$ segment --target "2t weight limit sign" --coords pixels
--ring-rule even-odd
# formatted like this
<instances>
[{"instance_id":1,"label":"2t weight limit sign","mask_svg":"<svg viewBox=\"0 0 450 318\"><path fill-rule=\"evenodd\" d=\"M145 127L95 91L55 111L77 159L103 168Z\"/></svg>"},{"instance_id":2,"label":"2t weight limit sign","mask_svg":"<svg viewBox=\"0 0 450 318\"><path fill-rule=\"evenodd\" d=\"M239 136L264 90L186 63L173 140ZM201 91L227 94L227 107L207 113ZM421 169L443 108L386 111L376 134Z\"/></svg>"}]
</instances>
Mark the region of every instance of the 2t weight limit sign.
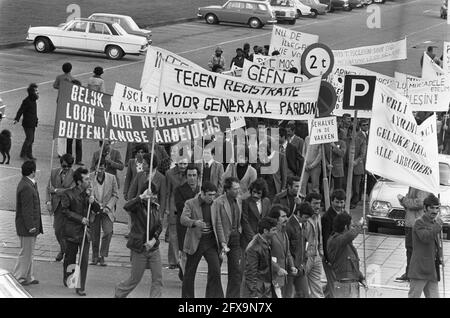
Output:
<instances>
[{"instance_id":1,"label":"2t weight limit sign","mask_svg":"<svg viewBox=\"0 0 450 318\"><path fill-rule=\"evenodd\" d=\"M321 43L315 43L306 48L302 55L301 60L301 67L303 72L308 78L317 77L321 77L325 78L332 71L334 64L334 55L329 47Z\"/></svg>"}]
</instances>

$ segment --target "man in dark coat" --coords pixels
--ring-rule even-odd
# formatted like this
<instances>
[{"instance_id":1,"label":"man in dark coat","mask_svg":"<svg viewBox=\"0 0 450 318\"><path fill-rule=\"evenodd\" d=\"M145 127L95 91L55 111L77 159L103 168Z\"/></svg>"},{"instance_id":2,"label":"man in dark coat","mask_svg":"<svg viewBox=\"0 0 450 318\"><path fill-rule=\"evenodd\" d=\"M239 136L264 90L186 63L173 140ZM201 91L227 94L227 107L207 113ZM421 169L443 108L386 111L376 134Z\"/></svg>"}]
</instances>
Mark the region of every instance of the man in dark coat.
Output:
<instances>
[{"instance_id":1,"label":"man in dark coat","mask_svg":"<svg viewBox=\"0 0 450 318\"><path fill-rule=\"evenodd\" d=\"M42 225L39 194L35 179L36 165L34 161L25 161L22 166L22 178L18 185L16 193L16 213L15 222L17 235L19 236L21 249L20 249L15 267L14 266L13 274L18 281L23 285L36 284L40 282L34 278L33 271L33 256L37 234L43 234L43 229Z\"/></svg>"},{"instance_id":2,"label":"man in dark coat","mask_svg":"<svg viewBox=\"0 0 450 318\"><path fill-rule=\"evenodd\" d=\"M85 284L87 276L89 249L89 234L87 231L83 248L82 248L85 226L89 225L88 212L89 203L91 206L91 212L100 212L100 206L94 200L94 196L89 193L90 181L89 171L84 168L78 168L73 175L73 179L76 185L72 188L65 191L61 200L62 208L62 212L65 217L64 232L63 236L66 244L65 256L63 266L64 271L63 275L64 283L66 287L66 280L71 273L67 271L69 266L76 263L77 252L82 249L81 254L80 274L81 278L81 284L80 288L76 288L76 293L81 296L86 296L85 289Z\"/></svg>"},{"instance_id":3,"label":"man in dark coat","mask_svg":"<svg viewBox=\"0 0 450 318\"><path fill-rule=\"evenodd\" d=\"M105 141L105 145L103 147L102 156L105 160L106 164L106 168L105 172L109 173L115 176L118 184L118 188L120 188L120 184L119 179L117 175L117 170L123 171L124 165L122 161L121 155L119 151L111 148L111 141ZM99 141L100 149L93 154L90 170L92 172L96 171L96 167L95 163L98 162L103 141Z\"/></svg>"},{"instance_id":4,"label":"man in dark coat","mask_svg":"<svg viewBox=\"0 0 450 318\"><path fill-rule=\"evenodd\" d=\"M440 234L442 230L443 221L437 216L440 209L440 203L438 198L431 194L424 201L424 214L415 221L412 234L413 240L413 250L409 270L407 274L410 281L410 289L408 295L409 298L420 298L423 291L426 298L439 298L438 282L440 278L439 266L442 262L442 251L440 247Z\"/></svg>"},{"instance_id":5,"label":"man in dark coat","mask_svg":"<svg viewBox=\"0 0 450 318\"><path fill-rule=\"evenodd\" d=\"M37 84L33 83L29 85L27 91L29 96L23 100L21 105L19 109L13 122L15 124L19 121L22 115L23 115L22 125L26 136L21 150L20 157L25 160L32 159L30 160L35 160L32 153L32 146L34 142L35 129L36 129L38 123L37 110L37 102L36 102L39 97L39 93Z\"/></svg>"},{"instance_id":6,"label":"man in dark coat","mask_svg":"<svg viewBox=\"0 0 450 318\"><path fill-rule=\"evenodd\" d=\"M295 204L297 208L301 201L300 197L297 197L298 190L300 187L300 177L295 176L287 177L287 189L277 194L273 200L273 204L280 204L288 208L288 218L293 212Z\"/></svg>"}]
</instances>

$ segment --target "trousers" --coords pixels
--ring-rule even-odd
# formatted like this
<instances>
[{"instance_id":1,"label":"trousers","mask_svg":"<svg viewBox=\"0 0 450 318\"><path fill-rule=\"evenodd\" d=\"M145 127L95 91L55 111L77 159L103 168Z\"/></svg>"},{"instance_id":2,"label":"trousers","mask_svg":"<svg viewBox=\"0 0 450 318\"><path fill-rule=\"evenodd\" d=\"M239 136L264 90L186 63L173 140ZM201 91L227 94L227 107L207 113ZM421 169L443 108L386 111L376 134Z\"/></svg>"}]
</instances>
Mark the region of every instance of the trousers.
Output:
<instances>
[{"instance_id":1,"label":"trousers","mask_svg":"<svg viewBox=\"0 0 450 318\"><path fill-rule=\"evenodd\" d=\"M69 275L73 272L74 268L69 269L69 265L73 265L77 264L76 257L80 250L82 257L80 265L80 269L81 285L80 290L83 291L85 290L85 285L87 277L88 262L89 252L89 242L86 238L84 246L83 251L81 251L82 242L79 243L66 240L66 249L63 266L64 271L63 278L65 282Z\"/></svg>"},{"instance_id":2,"label":"trousers","mask_svg":"<svg viewBox=\"0 0 450 318\"><path fill-rule=\"evenodd\" d=\"M334 285L335 277L334 272L331 265L326 263L323 259L322 263L325 274L326 275L327 283L324 293L326 298L335 298L334 291Z\"/></svg>"},{"instance_id":3,"label":"trousers","mask_svg":"<svg viewBox=\"0 0 450 318\"><path fill-rule=\"evenodd\" d=\"M322 264L321 257L317 254L314 258L310 271L306 274L311 298L324 298L321 281L321 270Z\"/></svg>"},{"instance_id":4,"label":"trousers","mask_svg":"<svg viewBox=\"0 0 450 318\"><path fill-rule=\"evenodd\" d=\"M334 294L335 298L358 298L360 297L359 284L358 282L341 282L337 281L333 283L335 288L334 290Z\"/></svg>"},{"instance_id":5,"label":"trousers","mask_svg":"<svg viewBox=\"0 0 450 318\"><path fill-rule=\"evenodd\" d=\"M227 253L228 271L228 282L226 292L226 298L239 298L242 279L242 269L240 263L242 254L240 244L240 236L239 232L232 232L228 242L228 246L231 250Z\"/></svg>"},{"instance_id":6,"label":"trousers","mask_svg":"<svg viewBox=\"0 0 450 318\"><path fill-rule=\"evenodd\" d=\"M20 249L16 263L13 272L14 277L20 282L30 282L35 279L33 273L33 261L34 251L36 240L36 236L19 236L20 244Z\"/></svg>"},{"instance_id":7,"label":"trousers","mask_svg":"<svg viewBox=\"0 0 450 318\"><path fill-rule=\"evenodd\" d=\"M410 262L412 255L413 248L412 237L412 228L408 227L405 227L405 244L407 260L406 269L405 273L408 274Z\"/></svg>"},{"instance_id":8,"label":"trousers","mask_svg":"<svg viewBox=\"0 0 450 318\"><path fill-rule=\"evenodd\" d=\"M33 157L32 150L32 146L34 142L35 131L35 127L31 128L29 128L23 127L25 134L25 138L20 154L21 158L22 157L26 156L31 159Z\"/></svg>"},{"instance_id":9,"label":"trousers","mask_svg":"<svg viewBox=\"0 0 450 318\"><path fill-rule=\"evenodd\" d=\"M315 192L320 193L320 180L321 168L321 164L318 164L316 167L309 171L305 170L304 172L304 176L302 182L301 189L301 193L305 195L310 192ZM309 178L311 178L312 186L312 191L308 191L307 188Z\"/></svg>"},{"instance_id":10,"label":"trousers","mask_svg":"<svg viewBox=\"0 0 450 318\"><path fill-rule=\"evenodd\" d=\"M309 298L309 289L307 279L305 275L300 275L296 276L288 276L287 281L287 283L285 287L285 298Z\"/></svg>"},{"instance_id":11,"label":"trousers","mask_svg":"<svg viewBox=\"0 0 450 318\"><path fill-rule=\"evenodd\" d=\"M162 295L162 266L159 248L153 251L145 251L141 253L138 253L132 250L131 253L131 270L130 277L126 280L121 282L116 286L115 293L115 298L124 298L128 296L140 282L144 274L146 268L149 267L151 271L152 280L150 292L150 298L160 298Z\"/></svg>"},{"instance_id":12,"label":"trousers","mask_svg":"<svg viewBox=\"0 0 450 318\"><path fill-rule=\"evenodd\" d=\"M53 226L55 232L55 236L60 246L60 252L65 253L66 246L65 245L65 240L63 236L64 224L65 218L61 211L61 207L58 207L54 214Z\"/></svg>"},{"instance_id":13,"label":"trousers","mask_svg":"<svg viewBox=\"0 0 450 318\"><path fill-rule=\"evenodd\" d=\"M77 163L82 161L82 140L80 139L75 139L75 150L76 156L75 162ZM70 138L67 139L66 149L67 153L72 155L72 150L73 141L74 139Z\"/></svg>"},{"instance_id":14,"label":"trousers","mask_svg":"<svg viewBox=\"0 0 450 318\"><path fill-rule=\"evenodd\" d=\"M113 223L109 217L106 213L100 213L95 216L96 217L91 225L92 253L92 258L98 258L99 256L104 257L108 257L110 244L113 233ZM103 235L100 234L103 229ZM100 243L100 237L101 235L101 246ZM100 249L100 254L98 253Z\"/></svg>"},{"instance_id":15,"label":"trousers","mask_svg":"<svg viewBox=\"0 0 450 318\"><path fill-rule=\"evenodd\" d=\"M408 298L420 298L422 293L423 292L426 298L439 298L439 293L438 284L437 280L436 282L426 280L410 279L410 289L408 293Z\"/></svg>"}]
</instances>

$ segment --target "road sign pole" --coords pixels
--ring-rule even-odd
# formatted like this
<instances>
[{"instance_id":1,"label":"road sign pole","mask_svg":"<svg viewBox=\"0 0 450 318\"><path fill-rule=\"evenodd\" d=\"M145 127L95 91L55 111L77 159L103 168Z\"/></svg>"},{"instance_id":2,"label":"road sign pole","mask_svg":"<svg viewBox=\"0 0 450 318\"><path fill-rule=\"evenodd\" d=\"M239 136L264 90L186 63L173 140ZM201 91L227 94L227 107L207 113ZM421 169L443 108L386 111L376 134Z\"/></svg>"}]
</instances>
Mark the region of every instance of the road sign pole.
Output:
<instances>
[{"instance_id":1,"label":"road sign pole","mask_svg":"<svg viewBox=\"0 0 450 318\"><path fill-rule=\"evenodd\" d=\"M350 213L350 203L352 191L352 187L353 173L354 165L355 145L356 131L356 127L358 123L357 114L358 116L358 110L355 110L355 115L354 119L352 135L351 139L349 155L348 170L347 180L346 195L346 203L345 205L348 210L346 210Z\"/></svg>"},{"instance_id":2,"label":"road sign pole","mask_svg":"<svg viewBox=\"0 0 450 318\"><path fill-rule=\"evenodd\" d=\"M322 165L323 181L324 193L325 209L328 210L330 206L330 194L328 181L326 163L325 152L325 148L323 143L321 146L322 150ZM331 175L330 178L331 180Z\"/></svg>"}]
</instances>

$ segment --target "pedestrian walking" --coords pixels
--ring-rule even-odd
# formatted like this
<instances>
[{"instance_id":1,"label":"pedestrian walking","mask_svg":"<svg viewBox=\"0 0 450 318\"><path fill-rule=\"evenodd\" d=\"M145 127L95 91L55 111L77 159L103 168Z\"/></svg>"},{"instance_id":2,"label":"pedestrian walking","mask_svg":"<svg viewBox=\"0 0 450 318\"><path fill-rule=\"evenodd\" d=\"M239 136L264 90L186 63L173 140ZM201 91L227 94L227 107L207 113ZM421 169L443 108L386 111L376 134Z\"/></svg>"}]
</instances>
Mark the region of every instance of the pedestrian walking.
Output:
<instances>
[{"instance_id":1,"label":"pedestrian walking","mask_svg":"<svg viewBox=\"0 0 450 318\"><path fill-rule=\"evenodd\" d=\"M250 196L249 189L250 184L257 179L257 173L255 169L249 163L249 154L248 149L245 149L245 153L238 152L237 157L237 163L229 163L224 173L223 178L233 177L238 179L240 186L241 195L241 199L245 199Z\"/></svg>"},{"instance_id":2,"label":"pedestrian walking","mask_svg":"<svg viewBox=\"0 0 450 318\"><path fill-rule=\"evenodd\" d=\"M132 221L132 226L128 241L126 246L131 250L131 270L129 278L119 283L115 289L115 298L126 298L135 288L141 280L148 265L151 271L152 280L150 294L150 298L160 298L162 295L163 282L162 281L162 268L161 257L159 247L160 244L159 237L162 231L162 226L158 209L159 206L156 186L152 182L151 187L152 192L145 188L143 193L130 200L125 204L124 209L131 215ZM149 220L147 220L147 204L151 204L150 211ZM148 230L150 240L146 241L146 234Z\"/></svg>"},{"instance_id":3,"label":"pedestrian walking","mask_svg":"<svg viewBox=\"0 0 450 318\"><path fill-rule=\"evenodd\" d=\"M115 176L117 181L118 187L120 190L120 184L119 179L117 175L117 170L123 171L124 165L122 162L122 158L120 152L116 150L111 147L111 141L107 140L100 140L99 145L100 149L94 152L91 163L90 172L94 172L96 168L95 162L100 159L100 153L103 142L105 143L103 147L102 158L104 158L106 163L106 172L111 174Z\"/></svg>"},{"instance_id":4,"label":"pedestrian walking","mask_svg":"<svg viewBox=\"0 0 450 318\"><path fill-rule=\"evenodd\" d=\"M63 259L65 251L65 242L63 236L65 218L62 212L62 197L65 190L72 188L75 184L73 178L74 171L72 168L74 162L74 158L69 154L64 154L60 159L61 168L54 168L51 172L47 188L47 192L46 203L49 214L53 216L53 225L56 238L60 247L59 254L55 257L55 261L59 262Z\"/></svg>"},{"instance_id":5,"label":"pedestrian walking","mask_svg":"<svg viewBox=\"0 0 450 318\"><path fill-rule=\"evenodd\" d=\"M104 80L100 77L103 73L103 68L99 66L98 66L96 67L95 67L93 72L93 76L89 78L88 83L88 88L92 90L97 91L104 93L105 91L105 87Z\"/></svg>"},{"instance_id":6,"label":"pedestrian walking","mask_svg":"<svg viewBox=\"0 0 450 318\"><path fill-rule=\"evenodd\" d=\"M222 164L218 162L214 159L215 152L214 148L205 147L203 150L203 167L201 172L202 174L202 183L209 181L214 184L217 188L217 196L222 194L223 190L224 168Z\"/></svg>"},{"instance_id":7,"label":"pedestrian walking","mask_svg":"<svg viewBox=\"0 0 450 318\"><path fill-rule=\"evenodd\" d=\"M22 178L17 186L16 195L16 214L15 218L16 232L19 237L20 243L20 248L16 263L14 267L13 274L19 283L23 285L37 284L40 282L34 276L34 268L33 264L36 239L39 234L43 234L43 229L41 215L39 194L35 178L36 174L36 165L34 161L25 161L21 166Z\"/></svg>"},{"instance_id":8,"label":"pedestrian walking","mask_svg":"<svg viewBox=\"0 0 450 318\"><path fill-rule=\"evenodd\" d=\"M76 293L80 296L86 296L85 287L87 276L89 250L90 232L86 231L85 243L81 251L85 230L85 226L89 226L88 211L89 205L91 205L91 211L95 212L99 210L99 205L95 202L94 197L90 190L91 182L88 169L80 167L74 171L73 178L76 186L65 191L62 198L62 211L65 217L64 232L64 238L66 243L66 247L63 268L63 284L67 287L66 280L72 272L68 272L69 265L76 263L77 255L80 251L81 262L80 267L81 284L80 288L76 288Z\"/></svg>"},{"instance_id":9,"label":"pedestrian walking","mask_svg":"<svg viewBox=\"0 0 450 318\"><path fill-rule=\"evenodd\" d=\"M270 245L270 241L275 233L277 228L277 221L268 217L263 217L258 223L258 232L249 244L245 252L245 263L244 280L242 296L248 298L275 298L276 296L273 286L272 265L272 258Z\"/></svg>"},{"instance_id":10,"label":"pedestrian walking","mask_svg":"<svg viewBox=\"0 0 450 318\"><path fill-rule=\"evenodd\" d=\"M204 257L208 265L207 281L205 298L224 298L221 282L221 262L219 258L219 250L217 236L217 220L216 211L210 208L216 195L217 189L212 183L208 181L202 184L201 193L192 199L186 201L181 217L181 224L187 227L184 243L183 250L187 255L186 267L182 285L182 298L195 298L194 289L194 285L195 277L198 265L202 257Z\"/></svg>"},{"instance_id":11,"label":"pedestrian walking","mask_svg":"<svg viewBox=\"0 0 450 318\"><path fill-rule=\"evenodd\" d=\"M359 268L359 257L356 249L353 244L354 239L356 238L361 231L362 227L359 225L351 225L351 216L347 213L340 213L333 220L333 232L327 243L328 256L334 272L336 279L334 283L334 294L335 298L359 298L359 284L361 283L365 286L365 279Z\"/></svg>"},{"instance_id":12,"label":"pedestrian walking","mask_svg":"<svg viewBox=\"0 0 450 318\"><path fill-rule=\"evenodd\" d=\"M241 214L242 209L241 200L238 196L240 189L240 184L238 179L233 177L227 177L224 182L224 194L215 199L211 208L213 214L217 216L217 225L216 223L218 241L219 241L222 252L227 255L228 267L228 281L226 293L226 298L240 298L240 287L242 279L241 265L240 264L241 259L240 236L242 231L241 226Z\"/></svg>"},{"instance_id":13,"label":"pedestrian walking","mask_svg":"<svg viewBox=\"0 0 450 318\"><path fill-rule=\"evenodd\" d=\"M39 97L39 92L37 84L31 83L27 89L28 96L23 100L21 106L20 106L13 122L15 125L20 119L23 115L22 124L25 134L25 139L20 153L20 157L24 160L37 160L33 155L33 151L32 147L34 142L35 130L38 124L37 109L37 101Z\"/></svg>"},{"instance_id":14,"label":"pedestrian walking","mask_svg":"<svg viewBox=\"0 0 450 318\"><path fill-rule=\"evenodd\" d=\"M92 181L92 193L95 199L95 201L99 206L99 210L91 215L95 216L91 224L92 238L92 260L91 265L108 266L105 262L105 257L108 257L110 244L113 233L113 225L115 218L115 213L116 203L118 199L118 188L116 178L111 174L105 172L106 163L104 159L99 159L96 163L96 167L98 164L98 171L94 173L91 173L90 178ZM103 236L100 235L103 230ZM101 245L100 242L100 236L101 238Z\"/></svg>"},{"instance_id":15,"label":"pedestrian walking","mask_svg":"<svg viewBox=\"0 0 450 318\"><path fill-rule=\"evenodd\" d=\"M438 281L440 281L440 264L442 264L442 251L440 245L440 235L442 230L443 222L438 216L440 209L440 203L438 198L431 194L424 199L423 204L424 214L415 221L412 232L413 248L409 269L407 274L410 281L410 289L408 295L409 298L420 298L423 291L426 298L439 298L439 294Z\"/></svg>"}]
</instances>

